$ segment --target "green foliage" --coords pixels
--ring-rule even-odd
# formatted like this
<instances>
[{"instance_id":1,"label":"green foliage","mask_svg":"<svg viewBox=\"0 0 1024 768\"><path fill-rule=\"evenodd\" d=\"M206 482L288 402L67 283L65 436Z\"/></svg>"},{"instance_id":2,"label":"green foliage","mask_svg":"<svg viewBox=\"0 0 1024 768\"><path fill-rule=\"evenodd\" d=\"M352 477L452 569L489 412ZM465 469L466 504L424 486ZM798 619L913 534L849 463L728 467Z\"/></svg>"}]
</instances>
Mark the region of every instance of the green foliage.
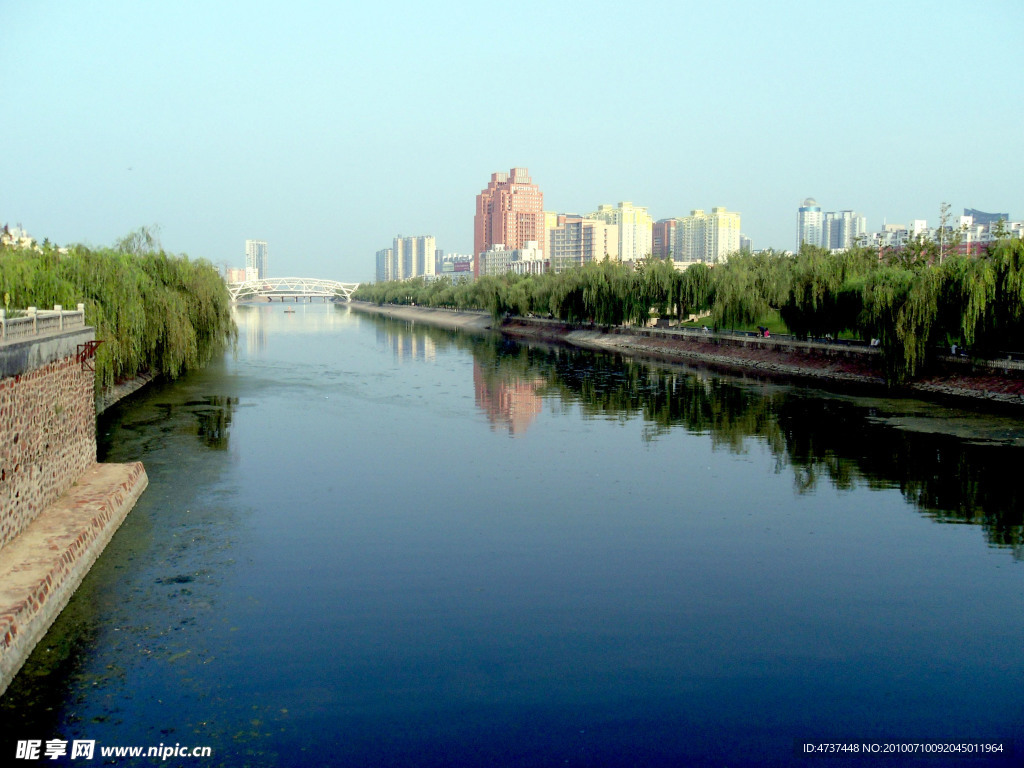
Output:
<instances>
[{"instance_id":1,"label":"green foliage","mask_svg":"<svg viewBox=\"0 0 1024 768\"><path fill-rule=\"evenodd\" d=\"M945 350L951 340L983 352L1024 350L1024 240L1003 238L984 254L967 258L951 253L958 235L951 230L940 245L920 237L902 251L885 254L859 246L838 254L805 245L797 255L770 252L734 254L726 263L712 267L699 263L679 272L671 262L649 257L633 268L605 260L556 274L490 277L453 286L444 279L427 283L422 280L361 286L354 298L378 302L412 303L489 311L497 319L506 313L551 315L569 323L646 324L652 314L681 319L710 310L714 326L722 328L749 328L777 314L798 338L855 335L864 341L879 338L888 382L898 385L921 373L937 350Z\"/></svg>"},{"instance_id":2,"label":"green foliage","mask_svg":"<svg viewBox=\"0 0 1024 768\"><path fill-rule=\"evenodd\" d=\"M174 378L186 370L204 365L225 342L234 338L236 330L230 314L230 299L225 285L211 263L144 249L153 240L149 230L142 229L121 240L115 249L92 249L79 245L62 254L51 246L40 251L7 249L0 251L0 293L10 295L10 306L47 308L59 303L66 308L85 303L85 322L96 328L96 338L102 341L96 356L96 385L98 391L144 372Z\"/></svg>"},{"instance_id":3,"label":"green foliage","mask_svg":"<svg viewBox=\"0 0 1024 768\"><path fill-rule=\"evenodd\" d=\"M865 326L881 341L887 378L890 383L899 384L913 377L925 364L928 348L933 342L931 334L938 318L939 301L944 276L940 267L927 267L916 272L900 266L886 266L871 275L864 287Z\"/></svg>"},{"instance_id":4,"label":"green foliage","mask_svg":"<svg viewBox=\"0 0 1024 768\"><path fill-rule=\"evenodd\" d=\"M749 325L773 308L767 295L774 286L769 286L765 275L761 272L763 265L758 257L743 253L732 256L727 263L715 267L713 271L715 299L712 309L712 322L717 327L740 327Z\"/></svg>"}]
</instances>

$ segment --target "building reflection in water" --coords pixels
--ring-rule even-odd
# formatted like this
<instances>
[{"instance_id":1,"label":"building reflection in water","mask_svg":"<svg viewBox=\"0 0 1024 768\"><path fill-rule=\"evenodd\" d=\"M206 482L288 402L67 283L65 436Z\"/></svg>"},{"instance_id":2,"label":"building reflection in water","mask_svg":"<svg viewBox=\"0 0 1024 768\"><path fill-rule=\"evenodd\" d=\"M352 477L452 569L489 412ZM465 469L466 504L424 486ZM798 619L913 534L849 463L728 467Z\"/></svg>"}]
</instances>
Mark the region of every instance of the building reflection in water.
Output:
<instances>
[{"instance_id":1,"label":"building reflection in water","mask_svg":"<svg viewBox=\"0 0 1024 768\"><path fill-rule=\"evenodd\" d=\"M378 342L391 348L396 358L401 361L421 360L432 361L436 358L437 348L434 339L424 333L415 331L412 326L395 324L377 325L376 334Z\"/></svg>"},{"instance_id":2,"label":"building reflection in water","mask_svg":"<svg viewBox=\"0 0 1024 768\"><path fill-rule=\"evenodd\" d=\"M278 336L294 333L304 334L333 331L340 324L352 321L345 305L318 300L314 301L292 301L256 302L237 304L232 307L232 315L244 340L246 352L252 357L265 351L268 332Z\"/></svg>"},{"instance_id":3,"label":"building reflection in water","mask_svg":"<svg viewBox=\"0 0 1024 768\"><path fill-rule=\"evenodd\" d=\"M542 399L538 392L545 382L539 377L521 377L500 368L484 367L478 357L474 357L473 374L475 398L476 405L486 414L493 430L506 428L512 437L522 435L534 421L542 408Z\"/></svg>"},{"instance_id":4,"label":"building reflection in water","mask_svg":"<svg viewBox=\"0 0 1024 768\"><path fill-rule=\"evenodd\" d=\"M400 356L424 355L454 346L472 353L475 403L487 416L492 429L507 429L512 436L522 435L538 417L545 399L556 409L573 403L585 418L642 419L642 439L650 445L677 428L708 436L714 448L743 454L757 443L775 455L779 471L789 468L798 493L812 493L820 483L840 488L897 489L924 514L939 522L979 524L992 546L1010 548L1015 558L1024 561L1024 489L1017 480L1024 457L1024 428L1018 418L901 398L858 397L845 393L834 396L777 382L712 375L688 368L558 347L522 344L500 337L481 337L413 326L389 320L378 320L378 338L386 338Z\"/></svg>"},{"instance_id":5,"label":"building reflection in water","mask_svg":"<svg viewBox=\"0 0 1024 768\"><path fill-rule=\"evenodd\" d=\"M254 304L250 305L233 305L232 314L241 335L245 340L246 351L251 357L263 351L266 345L266 330L262 315L273 311L269 304Z\"/></svg>"}]
</instances>

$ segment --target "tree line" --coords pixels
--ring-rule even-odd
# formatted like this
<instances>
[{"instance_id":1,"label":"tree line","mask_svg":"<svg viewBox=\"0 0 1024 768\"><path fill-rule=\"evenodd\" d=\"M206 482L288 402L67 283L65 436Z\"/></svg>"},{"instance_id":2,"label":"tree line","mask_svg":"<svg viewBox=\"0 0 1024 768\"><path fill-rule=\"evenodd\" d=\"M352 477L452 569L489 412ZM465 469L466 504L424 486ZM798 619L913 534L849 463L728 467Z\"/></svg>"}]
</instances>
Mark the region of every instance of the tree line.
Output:
<instances>
[{"instance_id":1,"label":"tree line","mask_svg":"<svg viewBox=\"0 0 1024 768\"><path fill-rule=\"evenodd\" d=\"M118 241L113 247L94 249L79 244L61 250L46 242L38 249L3 247L0 251L0 294L10 317L30 306L47 309L58 303L66 308L85 303L85 323L95 327L99 345L95 359L97 392L143 373L174 378L187 370L202 366L237 333L230 311L230 298L225 284L211 263L164 252L150 230L143 228Z\"/></svg>"},{"instance_id":2,"label":"tree line","mask_svg":"<svg viewBox=\"0 0 1024 768\"><path fill-rule=\"evenodd\" d=\"M949 245L918 238L902 249L881 251L860 246L838 253L805 244L797 254L771 252L733 254L725 263L712 267L699 263L680 271L668 260L649 257L633 267L605 260L556 274L484 276L475 281L454 283L448 279L398 281L361 285L352 298L374 302L489 311L497 319L507 314L552 316L568 323L591 322L602 325L644 325L654 316L684 321L692 315L707 316L706 323L716 328L749 328L776 311L790 332L799 338L849 337L865 341L876 340L882 352L886 377L891 384L900 384L920 374L936 351L955 343L982 357L1024 350L1024 240L1003 237L977 255L949 254Z\"/></svg>"}]
</instances>

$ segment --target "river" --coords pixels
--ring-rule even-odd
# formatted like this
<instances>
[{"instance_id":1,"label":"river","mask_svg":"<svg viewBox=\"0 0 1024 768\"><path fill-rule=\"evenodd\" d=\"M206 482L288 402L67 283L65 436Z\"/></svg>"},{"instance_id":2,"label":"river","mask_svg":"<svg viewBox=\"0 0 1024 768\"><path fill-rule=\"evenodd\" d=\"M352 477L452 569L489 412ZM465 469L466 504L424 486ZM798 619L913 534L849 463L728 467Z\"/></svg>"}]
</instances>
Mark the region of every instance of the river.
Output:
<instances>
[{"instance_id":1,"label":"river","mask_svg":"<svg viewBox=\"0 0 1024 768\"><path fill-rule=\"evenodd\" d=\"M4 750L21 740L89 740L100 746L209 746L210 757L173 758L164 765L539 766L908 765L914 761L849 753L836 760L801 757L807 743L1017 741L1016 757L962 760L964 765L1018 765L1024 752L1024 493L1024 428L1019 417L959 410L920 401L856 397L552 347L525 345L358 315L342 305L239 306L240 342L223 360L171 384L153 385L108 411L99 423L101 461L144 461L151 485L0 703ZM922 766L960 765L960 760L927 757Z\"/></svg>"}]
</instances>

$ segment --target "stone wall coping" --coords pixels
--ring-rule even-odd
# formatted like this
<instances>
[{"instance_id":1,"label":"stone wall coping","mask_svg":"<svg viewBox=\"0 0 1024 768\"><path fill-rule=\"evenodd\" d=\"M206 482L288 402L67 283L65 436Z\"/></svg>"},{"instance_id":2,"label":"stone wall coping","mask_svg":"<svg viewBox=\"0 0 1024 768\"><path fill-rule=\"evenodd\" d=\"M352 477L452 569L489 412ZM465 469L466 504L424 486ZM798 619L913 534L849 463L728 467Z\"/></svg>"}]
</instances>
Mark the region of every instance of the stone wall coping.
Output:
<instances>
[{"instance_id":1,"label":"stone wall coping","mask_svg":"<svg viewBox=\"0 0 1024 768\"><path fill-rule=\"evenodd\" d=\"M29 307L24 311L24 315L19 314L9 317L7 308L0 308L0 344L52 333L85 327L85 305L80 302L74 310L66 310L60 305L54 305L53 310L41 310L35 307Z\"/></svg>"},{"instance_id":2,"label":"stone wall coping","mask_svg":"<svg viewBox=\"0 0 1024 768\"><path fill-rule=\"evenodd\" d=\"M42 367L52 362L77 355L79 346L95 339L95 329L90 326L81 326L71 330L56 330L25 339L0 344L0 378L17 376Z\"/></svg>"}]
</instances>

